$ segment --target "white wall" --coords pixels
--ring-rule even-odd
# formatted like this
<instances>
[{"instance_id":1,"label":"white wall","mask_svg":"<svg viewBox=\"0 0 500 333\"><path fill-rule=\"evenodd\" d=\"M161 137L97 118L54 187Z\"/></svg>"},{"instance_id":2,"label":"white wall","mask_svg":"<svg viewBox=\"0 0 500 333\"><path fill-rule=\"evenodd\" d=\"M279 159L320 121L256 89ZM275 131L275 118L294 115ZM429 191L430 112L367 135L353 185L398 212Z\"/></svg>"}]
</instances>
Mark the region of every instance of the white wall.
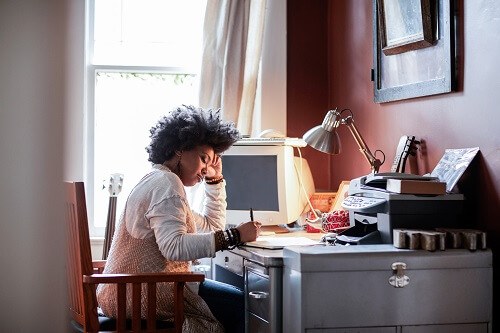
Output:
<instances>
[{"instance_id":1,"label":"white wall","mask_svg":"<svg viewBox=\"0 0 500 333\"><path fill-rule=\"evenodd\" d=\"M86 83L84 79L85 67L85 0L70 0L71 4L68 9L68 19L70 23L68 28L66 37L68 54L67 59L68 63L67 80L67 92L66 97L68 107L65 114L65 120L64 125L65 129L64 144L64 180L84 181L84 167L86 164L84 160L85 120L85 107L86 103L84 91L84 87Z\"/></svg>"},{"instance_id":2,"label":"white wall","mask_svg":"<svg viewBox=\"0 0 500 333\"><path fill-rule=\"evenodd\" d=\"M66 314L65 227L63 217L63 122L65 110L75 108L68 102L79 98L70 92L73 87L68 66L73 63L69 58L67 38L72 36L71 14L83 1L46 0L1 0L0 5L0 237L0 264L2 275L0 286L0 332L66 332Z\"/></svg>"}]
</instances>

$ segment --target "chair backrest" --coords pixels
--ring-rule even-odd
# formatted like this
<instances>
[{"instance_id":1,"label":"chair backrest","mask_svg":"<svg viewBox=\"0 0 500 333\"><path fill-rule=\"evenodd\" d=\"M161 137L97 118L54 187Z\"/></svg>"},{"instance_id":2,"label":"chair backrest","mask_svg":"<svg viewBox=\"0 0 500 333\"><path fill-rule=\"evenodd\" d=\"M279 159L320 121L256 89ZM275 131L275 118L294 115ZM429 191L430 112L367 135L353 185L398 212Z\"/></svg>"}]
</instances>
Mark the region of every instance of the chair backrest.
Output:
<instances>
[{"instance_id":1,"label":"chair backrest","mask_svg":"<svg viewBox=\"0 0 500 333\"><path fill-rule=\"evenodd\" d=\"M69 308L73 319L84 328L84 331L99 331L99 324L97 314L97 303L95 291L95 286L89 285L83 283L83 276L92 274L93 270L86 205L85 192L83 182L65 182L66 196L66 215L68 235L68 246L67 269L69 289L68 293L69 297Z\"/></svg>"},{"instance_id":2,"label":"chair backrest","mask_svg":"<svg viewBox=\"0 0 500 333\"><path fill-rule=\"evenodd\" d=\"M100 325L97 312L96 285L103 283L108 283L117 285L117 318L111 318L114 323L108 328L102 328L106 331L123 332L182 332L182 327L184 320L184 300L183 291L186 282L201 282L205 279L203 274L190 272L182 273L149 273L127 274L93 274L102 270L104 261L92 262L84 186L83 182L66 182L66 218L68 226L68 257L67 268L69 288L69 307L73 321L83 328L83 332L99 332ZM156 322L156 292L158 283L173 283L174 319L173 323L169 321ZM142 284L147 285L145 296L147 306L147 312L145 320L141 319L142 289ZM131 288L132 319L126 318L127 298L127 285Z\"/></svg>"}]
</instances>

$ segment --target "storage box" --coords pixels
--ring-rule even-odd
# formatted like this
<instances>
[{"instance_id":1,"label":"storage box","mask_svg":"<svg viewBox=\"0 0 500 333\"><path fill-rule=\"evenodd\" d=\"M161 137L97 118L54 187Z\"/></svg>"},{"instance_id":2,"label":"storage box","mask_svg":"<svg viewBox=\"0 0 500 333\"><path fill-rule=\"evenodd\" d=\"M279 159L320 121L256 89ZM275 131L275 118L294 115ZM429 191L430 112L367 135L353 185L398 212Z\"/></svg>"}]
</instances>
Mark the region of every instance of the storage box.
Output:
<instances>
[{"instance_id":1,"label":"storage box","mask_svg":"<svg viewBox=\"0 0 500 333\"><path fill-rule=\"evenodd\" d=\"M390 245L378 245L288 247L283 250L285 268L283 278L284 332L317 332L312 329L329 329L332 333L341 328L343 332L415 332L411 327L419 327L423 332L491 332L492 312L492 286L493 282L492 255L490 250L472 251L461 249L433 252L422 250L399 250Z\"/></svg>"},{"instance_id":2,"label":"storage box","mask_svg":"<svg viewBox=\"0 0 500 333\"><path fill-rule=\"evenodd\" d=\"M332 208L333 203L335 199L336 192L317 192L312 195L312 196L310 200L312 205L314 208L319 210L322 212L329 212Z\"/></svg>"}]
</instances>

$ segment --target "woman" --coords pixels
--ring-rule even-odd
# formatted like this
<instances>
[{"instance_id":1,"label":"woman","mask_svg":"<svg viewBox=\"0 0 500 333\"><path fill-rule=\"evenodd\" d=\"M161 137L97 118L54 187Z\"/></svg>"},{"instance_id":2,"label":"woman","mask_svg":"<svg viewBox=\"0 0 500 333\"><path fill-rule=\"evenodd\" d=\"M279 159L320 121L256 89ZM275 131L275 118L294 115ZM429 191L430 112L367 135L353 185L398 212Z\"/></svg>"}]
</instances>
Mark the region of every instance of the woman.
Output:
<instances>
[{"instance_id":1,"label":"woman","mask_svg":"<svg viewBox=\"0 0 500 333\"><path fill-rule=\"evenodd\" d=\"M220 154L229 148L240 136L232 123L222 122L218 111L198 109L191 106L181 106L162 119L151 130L151 142L147 150L154 169L139 181L129 195L114 236L104 273L175 272L190 271L190 261L206 257L214 257L216 252L244 242L255 240L259 234L260 222L247 222L225 231L226 194ZM236 288L207 280L200 287L199 296L192 287L185 287L185 320L182 332L238 332L244 328L244 304L242 292ZM204 181L206 198L202 214L191 211L187 201L184 186L191 186ZM105 316L116 317L116 289L109 285L99 285L98 290L98 302ZM165 284L158 289L158 318L163 319L172 318L172 303L173 291L169 285ZM225 296L229 301L221 301ZM226 309L220 307L227 303ZM201 296L206 295L206 302Z\"/></svg>"}]
</instances>

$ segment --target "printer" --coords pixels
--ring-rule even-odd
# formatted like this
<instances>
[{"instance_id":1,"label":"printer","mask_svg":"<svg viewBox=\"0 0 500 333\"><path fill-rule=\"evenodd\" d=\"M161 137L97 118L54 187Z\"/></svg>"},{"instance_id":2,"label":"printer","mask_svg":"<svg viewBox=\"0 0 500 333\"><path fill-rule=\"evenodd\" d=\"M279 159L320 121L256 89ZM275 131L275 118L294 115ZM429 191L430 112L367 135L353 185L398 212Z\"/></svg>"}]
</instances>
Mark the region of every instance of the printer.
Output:
<instances>
[{"instance_id":1,"label":"printer","mask_svg":"<svg viewBox=\"0 0 500 333\"><path fill-rule=\"evenodd\" d=\"M348 244L393 244L393 230L397 228L408 229L419 229L454 228L458 227L459 219L463 209L464 194L418 195L412 194L400 194L387 191L385 186L387 179L396 177L400 179L431 180L432 177L398 173L379 173L364 176L351 180L349 185L348 196L342 201L342 207L349 211L350 228L346 230L337 236L337 242Z\"/></svg>"}]
</instances>

